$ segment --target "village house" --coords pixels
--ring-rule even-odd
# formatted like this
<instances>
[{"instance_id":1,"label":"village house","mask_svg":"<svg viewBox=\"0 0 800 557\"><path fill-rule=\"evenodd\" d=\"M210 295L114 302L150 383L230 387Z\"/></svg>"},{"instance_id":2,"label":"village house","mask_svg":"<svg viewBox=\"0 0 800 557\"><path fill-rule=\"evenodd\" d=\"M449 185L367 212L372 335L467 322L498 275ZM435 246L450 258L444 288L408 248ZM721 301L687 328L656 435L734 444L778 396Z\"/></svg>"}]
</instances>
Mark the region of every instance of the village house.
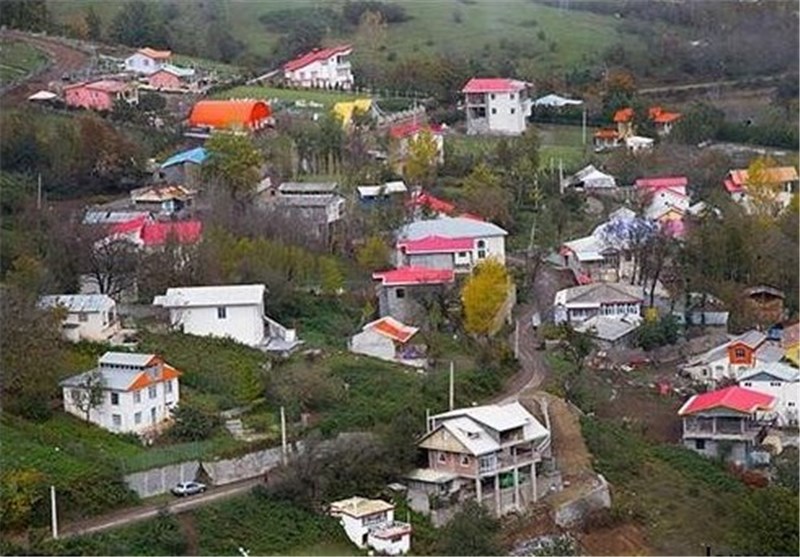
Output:
<instances>
[{"instance_id":1,"label":"village house","mask_svg":"<svg viewBox=\"0 0 800 557\"><path fill-rule=\"evenodd\" d=\"M106 352L98 361L98 367L81 374L67 378L59 383L63 391L63 403L65 411L115 433L134 433L143 435L156 432L170 420L171 411L180 401L179 380L181 373L158 356L153 354Z\"/></svg>"},{"instance_id":2,"label":"village house","mask_svg":"<svg viewBox=\"0 0 800 557\"><path fill-rule=\"evenodd\" d=\"M157 50L149 48L142 48L132 55L125 59L125 65L126 71L142 74L149 75L156 72L166 65L168 65L172 55L171 51L163 50Z\"/></svg>"},{"instance_id":3,"label":"village house","mask_svg":"<svg viewBox=\"0 0 800 557\"><path fill-rule=\"evenodd\" d=\"M427 363L424 346L410 344L411 340L420 329L406 325L390 316L386 316L365 325L360 332L351 337L348 350L355 353L366 355L387 361L415 367L425 367Z\"/></svg>"},{"instance_id":4,"label":"village house","mask_svg":"<svg viewBox=\"0 0 800 557\"><path fill-rule=\"evenodd\" d=\"M450 269L433 269L407 266L401 268L373 273L373 279L380 281L376 286L379 305L379 315L383 317L390 316L404 323L423 324L427 316L427 307L438 299L443 297L448 287L454 284L454 271Z\"/></svg>"},{"instance_id":5,"label":"village house","mask_svg":"<svg viewBox=\"0 0 800 557\"><path fill-rule=\"evenodd\" d=\"M601 152L610 149L614 149L622 145L624 139L615 128L602 128L593 133L593 145L596 152Z\"/></svg>"},{"instance_id":6,"label":"village house","mask_svg":"<svg viewBox=\"0 0 800 557\"><path fill-rule=\"evenodd\" d=\"M685 232L684 218L690 208L690 199L686 189L688 182L687 178L682 176L674 177L642 178L635 180L634 189L639 200L645 205L644 216L648 219L658 224L661 231L674 237L681 238Z\"/></svg>"},{"instance_id":7,"label":"village house","mask_svg":"<svg viewBox=\"0 0 800 557\"><path fill-rule=\"evenodd\" d=\"M132 82L126 82L108 79L98 81L77 83L64 88L65 104L70 107L81 108L99 111L111 111L116 101L123 101L133 104L138 104L138 86Z\"/></svg>"},{"instance_id":8,"label":"village house","mask_svg":"<svg viewBox=\"0 0 800 557\"><path fill-rule=\"evenodd\" d=\"M194 85L195 70L191 68L184 68L168 64L164 64L159 69L152 73L147 78L147 82L149 86L160 91L171 91L180 92L192 89Z\"/></svg>"},{"instance_id":9,"label":"village house","mask_svg":"<svg viewBox=\"0 0 800 557\"><path fill-rule=\"evenodd\" d=\"M760 365L778 362L783 358L784 351L777 342L769 341L763 331L751 330L689 360L686 365L682 367L681 372L697 381L709 384L714 384L723 379L736 379L744 373Z\"/></svg>"},{"instance_id":10,"label":"village house","mask_svg":"<svg viewBox=\"0 0 800 557\"><path fill-rule=\"evenodd\" d=\"M173 241L180 245L190 245L198 243L202 236L202 222L197 220L190 220L162 221L154 220L149 212L144 215L127 221L119 222L109 225L108 235L103 241L114 241L123 240L131 242L136 247L141 249L156 248L162 246L168 242Z\"/></svg>"},{"instance_id":11,"label":"village house","mask_svg":"<svg viewBox=\"0 0 800 557\"><path fill-rule=\"evenodd\" d=\"M555 324L568 323L578 331L592 336L601 347L608 348L629 344L633 334L642 323L641 310L643 299L642 287L621 283L594 283L560 290L555 295L553 311Z\"/></svg>"},{"instance_id":12,"label":"village house","mask_svg":"<svg viewBox=\"0 0 800 557\"><path fill-rule=\"evenodd\" d=\"M465 105L468 134L496 134L519 135L525 131L527 124L527 119L531 111L531 102L528 96L529 83L522 81L504 78L473 78L463 87L461 92L465 95Z\"/></svg>"},{"instance_id":13,"label":"village house","mask_svg":"<svg viewBox=\"0 0 800 557\"><path fill-rule=\"evenodd\" d=\"M371 185L359 186L356 188L359 200L364 206L370 206L388 202L396 198L404 198L408 193L408 189L406 185L402 180L387 182L381 185Z\"/></svg>"},{"instance_id":14,"label":"village house","mask_svg":"<svg viewBox=\"0 0 800 557\"><path fill-rule=\"evenodd\" d=\"M62 334L65 339L72 342L78 342L84 340L95 342L104 342L108 340L120 331L120 324L117 314L116 302L109 296L102 294L71 294L67 295L56 295L42 296L39 300L38 307L45 309L51 309L60 308L64 315L61 321Z\"/></svg>"},{"instance_id":15,"label":"village house","mask_svg":"<svg viewBox=\"0 0 800 557\"><path fill-rule=\"evenodd\" d=\"M135 210L145 210L152 213L170 216L179 214L192 208L196 192L184 186L179 185L157 184L132 190L129 195L131 204Z\"/></svg>"},{"instance_id":16,"label":"village house","mask_svg":"<svg viewBox=\"0 0 800 557\"><path fill-rule=\"evenodd\" d=\"M785 350L784 359L789 362L795 367L800 367L800 322L796 322L784 327L780 341L780 345Z\"/></svg>"},{"instance_id":17,"label":"village house","mask_svg":"<svg viewBox=\"0 0 800 557\"><path fill-rule=\"evenodd\" d=\"M440 498L459 492L461 500L473 499L492 508L498 517L512 510L520 511L540 497L537 491L537 464L550 456L550 433L519 401L504 405L490 405L458 409L430 417L426 433L416 445L426 453L428 467L414 470L408 475L410 496L414 491ZM419 498L411 496L412 504L418 505Z\"/></svg>"},{"instance_id":18,"label":"village house","mask_svg":"<svg viewBox=\"0 0 800 557\"><path fill-rule=\"evenodd\" d=\"M226 130L255 132L265 128L272 123L272 111L270 105L264 101L254 100L234 99L236 100L201 100L194 105L189 116L189 126L194 129L209 130ZM189 135L194 136L194 132L189 131ZM197 134L199 138L203 134Z\"/></svg>"},{"instance_id":19,"label":"village house","mask_svg":"<svg viewBox=\"0 0 800 557\"><path fill-rule=\"evenodd\" d=\"M434 219L415 221L404 226L398 231L395 259L396 267L410 266L437 269L448 269L458 272L471 272L475 265L487 258L493 258L501 263L505 264L505 236L509 233L498 226L487 222L465 217L442 217Z\"/></svg>"},{"instance_id":20,"label":"village house","mask_svg":"<svg viewBox=\"0 0 800 557\"><path fill-rule=\"evenodd\" d=\"M262 284L233 285L169 288L165 295L155 297L152 304L169 310L170 326L186 334L228 338L249 346L259 348L271 352L288 353L301 344L297 337L296 331L285 327L266 315L264 299L266 286Z\"/></svg>"},{"instance_id":21,"label":"village house","mask_svg":"<svg viewBox=\"0 0 800 557\"><path fill-rule=\"evenodd\" d=\"M206 149L202 147L198 147L177 153L167 159L159 166L158 175L159 179L167 183L183 185L189 187L195 187L199 185L201 178L200 174L202 165L208 157Z\"/></svg>"},{"instance_id":22,"label":"village house","mask_svg":"<svg viewBox=\"0 0 800 557\"><path fill-rule=\"evenodd\" d=\"M354 80L351 68L351 64L347 58L353 50L350 44L321 49L317 48L286 63L282 66L284 79L289 85L301 87L350 90L353 86Z\"/></svg>"},{"instance_id":23,"label":"village house","mask_svg":"<svg viewBox=\"0 0 800 557\"><path fill-rule=\"evenodd\" d=\"M680 324L704 327L719 327L727 331L729 313L725 305L720 299L708 293L696 292L687 293L685 302L677 301L676 306L672 314Z\"/></svg>"},{"instance_id":24,"label":"village house","mask_svg":"<svg viewBox=\"0 0 800 557\"><path fill-rule=\"evenodd\" d=\"M377 117L378 113L371 98L361 98L348 101L342 101L335 103L332 109L333 114L341 121L343 129L348 130L353 124L355 115L367 116L371 119Z\"/></svg>"},{"instance_id":25,"label":"village house","mask_svg":"<svg viewBox=\"0 0 800 557\"><path fill-rule=\"evenodd\" d=\"M775 198L776 212L789 206L792 197L798 193L798 171L793 165L783 167L770 167L764 169L762 180L775 191ZM748 194L749 180L749 174L747 169L731 169L723 182L723 186L733 201L743 206L748 212L752 211L752 202Z\"/></svg>"},{"instance_id":26,"label":"village house","mask_svg":"<svg viewBox=\"0 0 800 557\"><path fill-rule=\"evenodd\" d=\"M258 195L256 202L257 206L270 214L276 219L281 219L289 225L298 225L293 232L308 240L327 246L331 244L337 236L345 213L346 199L338 193L338 184L333 182L329 183L316 183L284 182L277 188L265 188Z\"/></svg>"},{"instance_id":27,"label":"village house","mask_svg":"<svg viewBox=\"0 0 800 557\"><path fill-rule=\"evenodd\" d=\"M753 464L751 458L765 436L768 422L758 416L763 412L772 412L776 401L773 396L737 386L732 386L720 390L694 395L685 402L678 412L683 421L683 430L682 437L684 446L707 457L720 458L741 466L747 467Z\"/></svg>"},{"instance_id":28,"label":"village house","mask_svg":"<svg viewBox=\"0 0 800 557\"><path fill-rule=\"evenodd\" d=\"M665 136L670 134L674 126L682 117L681 113L665 111L661 106L656 106L648 108L648 115L655 125L656 133L661 136Z\"/></svg>"},{"instance_id":29,"label":"village house","mask_svg":"<svg viewBox=\"0 0 800 557\"><path fill-rule=\"evenodd\" d=\"M456 208L454 204L434 196L426 192L420 188L413 190L406 205L411 212L414 219L429 218L443 216L455 216L456 212Z\"/></svg>"},{"instance_id":30,"label":"village house","mask_svg":"<svg viewBox=\"0 0 800 557\"><path fill-rule=\"evenodd\" d=\"M785 296L783 292L778 289L765 285L759 285L745 289L742 300L745 310L751 314L755 320L757 324L765 328L781 322L785 317L785 309L784 304Z\"/></svg>"},{"instance_id":31,"label":"village house","mask_svg":"<svg viewBox=\"0 0 800 557\"><path fill-rule=\"evenodd\" d=\"M777 362L758 365L738 377L738 386L775 397L775 404L773 410L777 427L798 427L798 404L800 397L800 370L785 363ZM770 419L773 415L761 416Z\"/></svg>"},{"instance_id":32,"label":"village house","mask_svg":"<svg viewBox=\"0 0 800 557\"><path fill-rule=\"evenodd\" d=\"M411 141L417 141L423 132L428 132L436 145L436 164L444 164L444 126L436 125L421 124L414 121L407 122L391 126L389 130L390 148L389 156L396 174L403 174L406 159L409 153L409 148Z\"/></svg>"},{"instance_id":33,"label":"village house","mask_svg":"<svg viewBox=\"0 0 800 557\"><path fill-rule=\"evenodd\" d=\"M567 188L583 191L611 191L617 188L615 177L600 171L594 166L590 164L572 175L562 180L560 186L562 194Z\"/></svg>"},{"instance_id":34,"label":"village house","mask_svg":"<svg viewBox=\"0 0 800 557\"><path fill-rule=\"evenodd\" d=\"M353 497L331 503L329 513L333 518L338 518L348 538L360 549L370 548L382 555L403 555L409 552L411 542L412 528L410 524L394 520L395 505L379 499L367 499L360 497Z\"/></svg>"}]
</instances>

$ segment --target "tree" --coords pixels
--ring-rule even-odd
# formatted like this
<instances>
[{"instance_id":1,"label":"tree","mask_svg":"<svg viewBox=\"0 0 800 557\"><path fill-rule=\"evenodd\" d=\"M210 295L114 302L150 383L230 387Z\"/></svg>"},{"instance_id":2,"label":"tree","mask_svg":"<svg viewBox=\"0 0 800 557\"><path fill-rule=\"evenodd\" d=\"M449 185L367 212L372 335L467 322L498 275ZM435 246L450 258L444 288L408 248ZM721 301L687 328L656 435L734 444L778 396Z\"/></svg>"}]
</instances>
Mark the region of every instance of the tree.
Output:
<instances>
[{"instance_id":1,"label":"tree","mask_svg":"<svg viewBox=\"0 0 800 557\"><path fill-rule=\"evenodd\" d=\"M691 107L675 125L669 136L670 140L683 143L694 145L704 141L714 139L717 135L724 121L724 113L720 110L713 106L705 103L695 103Z\"/></svg>"},{"instance_id":2,"label":"tree","mask_svg":"<svg viewBox=\"0 0 800 557\"><path fill-rule=\"evenodd\" d=\"M498 521L492 517L484 506L470 499L452 518L441 531L437 553L444 555L462 556L481 555L499 555L503 553L498 541L499 525Z\"/></svg>"},{"instance_id":3,"label":"tree","mask_svg":"<svg viewBox=\"0 0 800 557\"><path fill-rule=\"evenodd\" d=\"M91 411L101 405L104 399L104 391L105 383L104 378L98 369L96 369L84 374L77 387L71 389L72 402L80 411L84 413L86 422L90 421Z\"/></svg>"},{"instance_id":4,"label":"tree","mask_svg":"<svg viewBox=\"0 0 800 557\"><path fill-rule=\"evenodd\" d=\"M747 175L747 195L754 214L759 217L774 217L781 209L778 199L782 184L777 180L773 178L772 169L777 166L774 160L769 157L759 156L748 166Z\"/></svg>"},{"instance_id":5,"label":"tree","mask_svg":"<svg viewBox=\"0 0 800 557\"><path fill-rule=\"evenodd\" d=\"M427 187L432 186L435 180L438 161L438 145L436 140L430 130L426 129L418 134L416 138L412 138L408 140L407 154L403 170L404 177L407 182L412 185L421 185Z\"/></svg>"},{"instance_id":6,"label":"tree","mask_svg":"<svg viewBox=\"0 0 800 557\"><path fill-rule=\"evenodd\" d=\"M102 37L102 21L92 6L88 7L85 17L86 28L87 27L88 38L93 41L99 41Z\"/></svg>"},{"instance_id":7,"label":"tree","mask_svg":"<svg viewBox=\"0 0 800 557\"><path fill-rule=\"evenodd\" d=\"M378 270L386 268L389 263L390 250L382 239L376 235L369 236L364 244L357 249L356 254L356 259L360 267L368 271Z\"/></svg>"},{"instance_id":8,"label":"tree","mask_svg":"<svg viewBox=\"0 0 800 557\"><path fill-rule=\"evenodd\" d=\"M508 295L509 283L509 277L505 266L499 261L492 259L488 259L479 263L465 283L461 293L465 319L464 326L469 333L480 336L489 336L498 312Z\"/></svg>"},{"instance_id":9,"label":"tree","mask_svg":"<svg viewBox=\"0 0 800 557\"><path fill-rule=\"evenodd\" d=\"M33 512L36 505L43 497L46 492L44 475L36 469L6 469L0 477L0 521L4 526L4 530L15 530L30 527Z\"/></svg>"},{"instance_id":10,"label":"tree","mask_svg":"<svg viewBox=\"0 0 800 557\"><path fill-rule=\"evenodd\" d=\"M185 441L201 441L209 438L220 424L220 418L209 410L195 404L190 404L184 401L176 408L172 411L172 415L174 422L169 431L169 435L176 440Z\"/></svg>"},{"instance_id":11,"label":"tree","mask_svg":"<svg viewBox=\"0 0 800 557\"><path fill-rule=\"evenodd\" d=\"M223 132L214 132L205 145L208 153L208 157L202 170L207 179L219 186L231 196L241 208L247 200L251 197L260 178L260 168L263 161L261 154L254 145L250 136Z\"/></svg>"},{"instance_id":12,"label":"tree","mask_svg":"<svg viewBox=\"0 0 800 557\"><path fill-rule=\"evenodd\" d=\"M501 185L500 178L490 170L486 163L480 163L463 182L465 205L468 211L474 212L486 219L509 227L513 221L510 209L511 196Z\"/></svg>"},{"instance_id":13,"label":"tree","mask_svg":"<svg viewBox=\"0 0 800 557\"><path fill-rule=\"evenodd\" d=\"M344 276L338 261L333 257L327 256L320 259L319 264L320 280L323 292L330 294L337 294L341 292L344 286Z\"/></svg>"},{"instance_id":14,"label":"tree","mask_svg":"<svg viewBox=\"0 0 800 557\"><path fill-rule=\"evenodd\" d=\"M46 0L4 0L0 5L0 26L6 26L23 30L38 31L43 31L48 29L51 25L51 16L48 9Z\"/></svg>"},{"instance_id":15,"label":"tree","mask_svg":"<svg viewBox=\"0 0 800 557\"><path fill-rule=\"evenodd\" d=\"M657 233L657 225L648 219L640 217L635 217L631 219L613 219L604 226L601 235L607 243L614 245L622 245L632 254L634 266L630 284L636 284L638 278L641 283L641 270L645 247L651 236Z\"/></svg>"},{"instance_id":16,"label":"tree","mask_svg":"<svg viewBox=\"0 0 800 557\"><path fill-rule=\"evenodd\" d=\"M645 288L649 287L649 302L650 308L654 306L655 289L662 274L666 266L677 257L680 245L676 239L668 235L666 231L663 231L651 234L645 239L641 252L641 281Z\"/></svg>"},{"instance_id":17,"label":"tree","mask_svg":"<svg viewBox=\"0 0 800 557\"><path fill-rule=\"evenodd\" d=\"M84 273L88 274L97 287L100 293L116 297L128 291L134 287L136 278L138 257L136 248L129 239L112 235L110 230L104 226L88 225L80 225L78 241L80 265Z\"/></svg>"},{"instance_id":18,"label":"tree","mask_svg":"<svg viewBox=\"0 0 800 557\"><path fill-rule=\"evenodd\" d=\"M128 3L123 4L119 11L112 21L109 31L109 36L116 42L136 48L147 46L154 47L168 46L166 29L159 5L141 0L134 0Z\"/></svg>"},{"instance_id":19,"label":"tree","mask_svg":"<svg viewBox=\"0 0 800 557\"><path fill-rule=\"evenodd\" d=\"M331 374L328 368L320 369L313 366L292 366L273 376L268 387L267 391L277 404L287 407L289 413L295 416L302 412L321 411L340 399L344 393L344 387L341 380Z\"/></svg>"}]
</instances>

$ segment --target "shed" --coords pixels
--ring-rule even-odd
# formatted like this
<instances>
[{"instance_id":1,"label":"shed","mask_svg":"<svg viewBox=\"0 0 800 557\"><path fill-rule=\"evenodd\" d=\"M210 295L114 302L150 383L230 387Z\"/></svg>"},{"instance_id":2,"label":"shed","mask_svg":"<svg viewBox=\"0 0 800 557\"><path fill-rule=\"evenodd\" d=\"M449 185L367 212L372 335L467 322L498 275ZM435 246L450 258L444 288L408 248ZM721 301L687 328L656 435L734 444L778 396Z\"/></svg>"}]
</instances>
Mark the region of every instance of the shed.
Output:
<instances>
[{"instance_id":1,"label":"shed","mask_svg":"<svg viewBox=\"0 0 800 557\"><path fill-rule=\"evenodd\" d=\"M191 127L226 128L236 128L259 129L265 126L272 113L270 105L263 100L205 100L195 103L189 118L189 123Z\"/></svg>"}]
</instances>

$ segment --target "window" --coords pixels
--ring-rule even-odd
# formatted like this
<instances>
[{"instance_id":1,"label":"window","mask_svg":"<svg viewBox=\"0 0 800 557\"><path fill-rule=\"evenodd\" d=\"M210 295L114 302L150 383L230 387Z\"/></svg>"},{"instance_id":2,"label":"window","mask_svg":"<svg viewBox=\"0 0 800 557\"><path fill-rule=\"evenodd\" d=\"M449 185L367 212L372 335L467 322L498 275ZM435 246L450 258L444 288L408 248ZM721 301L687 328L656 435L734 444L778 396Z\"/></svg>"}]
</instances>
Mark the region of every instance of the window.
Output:
<instances>
[{"instance_id":1,"label":"window","mask_svg":"<svg viewBox=\"0 0 800 557\"><path fill-rule=\"evenodd\" d=\"M112 392L111 395L111 404L114 405L119 405L119 394L114 392Z\"/></svg>"},{"instance_id":2,"label":"window","mask_svg":"<svg viewBox=\"0 0 800 557\"><path fill-rule=\"evenodd\" d=\"M225 319L227 318L227 314L226 307L222 306L217 308L217 315L218 319Z\"/></svg>"},{"instance_id":3,"label":"window","mask_svg":"<svg viewBox=\"0 0 800 557\"><path fill-rule=\"evenodd\" d=\"M149 398L152 399L156 398L157 394L157 387L154 385L148 388L148 390Z\"/></svg>"},{"instance_id":4,"label":"window","mask_svg":"<svg viewBox=\"0 0 800 557\"><path fill-rule=\"evenodd\" d=\"M795 403L793 402L788 402L787 406L788 405L790 407L794 407L795 405Z\"/></svg>"},{"instance_id":5,"label":"window","mask_svg":"<svg viewBox=\"0 0 800 557\"><path fill-rule=\"evenodd\" d=\"M744 348L736 348L734 351L734 355L736 359L741 359L745 358L745 352Z\"/></svg>"},{"instance_id":6,"label":"window","mask_svg":"<svg viewBox=\"0 0 800 557\"><path fill-rule=\"evenodd\" d=\"M460 465L466 467L470 465L470 460L469 456L465 455L462 455L460 459Z\"/></svg>"},{"instance_id":7,"label":"window","mask_svg":"<svg viewBox=\"0 0 800 557\"><path fill-rule=\"evenodd\" d=\"M134 403L138 404L141 403L141 392L142 391L138 390L134 392Z\"/></svg>"},{"instance_id":8,"label":"window","mask_svg":"<svg viewBox=\"0 0 800 557\"><path fill-rule=\"evenodd\" d=\"M112 423L114 427L121 427L122 423L121 416L120 414L112 414Z\"/></svg>"},{"instance_id":9,"label":"window","mask_svg":"<svg viewBox=\"0 0 800 557\"><path fill-rule=\"evenodd\" d=\"M492 108L491 111L492 114L497 114L497 110L496 108Z\"/></svg>"},{"instance_id":10,"label":"window","mask_svg":"<svg viewBox=\"0 0 800 557\"><path fill-rule=\"evenodd\" d=\"M746 387L751 387L752 385L752 383L750 382L745 382L744 385Z\"/></svg>"},{"instance_id":11,"label":"window","mask_svg":"<svg viewBox=\"0 0 800 557\"><path fill-rule=\"evenodd\" d=\"M510 93L509 97L512 101L513 99L514 101L515 95L514 93ZM513 114L513 110L512 108L512 112Z\"/></svg>"},{"instance_id":12,"label":"window","mask_svg":"<svg viewBox=\"0 0 800 557\"><path fill-rule=\"evenodd\" d=\"M151 423L156 423L156 409L154 406L152 409L151 407L150 415Z\"/></svg>"},{"instance_id":13,"label":"window","mask_svg":"<svg viewBox=\"0 0 800 557\"><path fill-rule=\"evenodd\" d=\"M772 381L774 382L770 382L770 386L775 387L779 387L781 386L781 382L780 382Z\"/></svg>"},{"instance_id":14,"label":"window","mask_svg":"<svg viewBox=\"0 0 800 557\"><path fill-rule=\"evenodd\" d=\"M396 296L398 299L402 299L405 298L405 289L403 288L397 288L396 291Z\"/></svg>"},{"instance_id":15,"label":"window","mask_svg":"<svg viewBox=\"0 0 800 557\"><path fill-rule=\"evenodd\" d=\"M705 450L705 440L701 439L697 439L696 441L695 439L695 448L698 450Z\"/></svg>"},{"instance_id":16,"label":"window","mask_svg":"<svg viewBox=\"0 0 800 557\"><path fill-rule=\"evenodd\" d=\"M490 98L493 100L495 100L496 99L496 95L494 94L490 94Z\"/></svg>"},{"instance_id":17,"label":"window","mask_svg":"<svg viewBox=\"0 0 800 557\"><path fill-rule=\"evenodd\" d=\"M441 452L439 452L438 455L438 462L441 463L445 463L447 462L447 458L445 453Z\"/></svg>"},{"instance_id":18,"label":"window","mask_svg":"<svg viewBox=\"0 0 800 557\"><path fill-rule=\"evenodd\" d=\"M510 114L513 114L511 115L515 114L515 108L510 108Z\"/></svg>"},{"instance_id":19,"label":"window","mask_svg":"<svg viewBox=\"0 0 800 557\"><path fill-rule=\"evenodd\" d=\"M166 382L165 381L165 385L166 393L172 393L173 391L173 385L171 380Z\"/></svg>"},{"instance_id":20,"label":"window","mask_svg":"<svg viewBox=\"0 0 800 557\"><path fill-rule=\"evenodd\" d=\"M87 322L88 320L88 314L84 312L79 312L78 315L79 322Z\"/></svg>"},{"instance_id":21,"label":"window","mask_svg":"<svg viewBox=\"0 0 800 557\"><path fill-rule=\"evenodd\" d=\"M466 252L458 252L458 257L461 258L466 258L468 255L468 253Z\"/></svg>"},{"instance_id":22,"label":"window","mask_svg":"<svg viewBox=\"0 0 800 557\"><path fill-rule=\"evenodd\" d=\"M136 425L140 424L142 419L142 413L140 412L136 412L134 415L134 421Z\"/></svg>"},{"instance_id":23,"label":"window","mask_svg":"<svg viewBox=\"0 0 800 557\"><path fill-rule=\"evenodd\" d=\"M477 242L478 254L478 259L482 259L486 257L486 244L484 240L480 240Z\"/></svg>"}]
</instances>

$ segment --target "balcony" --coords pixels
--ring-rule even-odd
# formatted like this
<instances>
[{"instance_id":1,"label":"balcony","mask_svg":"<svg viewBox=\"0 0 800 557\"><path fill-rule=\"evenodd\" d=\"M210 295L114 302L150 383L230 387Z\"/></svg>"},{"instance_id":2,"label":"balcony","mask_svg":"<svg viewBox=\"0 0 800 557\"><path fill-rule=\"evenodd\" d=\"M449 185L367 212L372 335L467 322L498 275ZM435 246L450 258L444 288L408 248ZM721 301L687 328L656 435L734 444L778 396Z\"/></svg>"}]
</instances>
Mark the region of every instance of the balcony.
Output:
<instances>
[{"instance_id":1,"label":"balcony","mask_svg":"<svg viewBox=\"0 0 800 557\"><path fill-rule=\"evenodd\" d=\"M684 439L699 438L721 440L755 440L763 430L763 425L760 421L734 418L714 417L716 418L689 418L684 420L683 427L683 435Z\"/></svg>"},{"instance_id":2,"label":"balcony","mask_svg":"<svg viewBox=\"0 0 800 557\"><path fill-rule=\"evenodd\" d=\"M541 455L535 450L528 448L517 448L514 452L507 450L491 455L481 457L479 461L479 476L492 475L499 472L510 470L517 466L527 466L541 460Z\"/></svg>"}]
</instances>

